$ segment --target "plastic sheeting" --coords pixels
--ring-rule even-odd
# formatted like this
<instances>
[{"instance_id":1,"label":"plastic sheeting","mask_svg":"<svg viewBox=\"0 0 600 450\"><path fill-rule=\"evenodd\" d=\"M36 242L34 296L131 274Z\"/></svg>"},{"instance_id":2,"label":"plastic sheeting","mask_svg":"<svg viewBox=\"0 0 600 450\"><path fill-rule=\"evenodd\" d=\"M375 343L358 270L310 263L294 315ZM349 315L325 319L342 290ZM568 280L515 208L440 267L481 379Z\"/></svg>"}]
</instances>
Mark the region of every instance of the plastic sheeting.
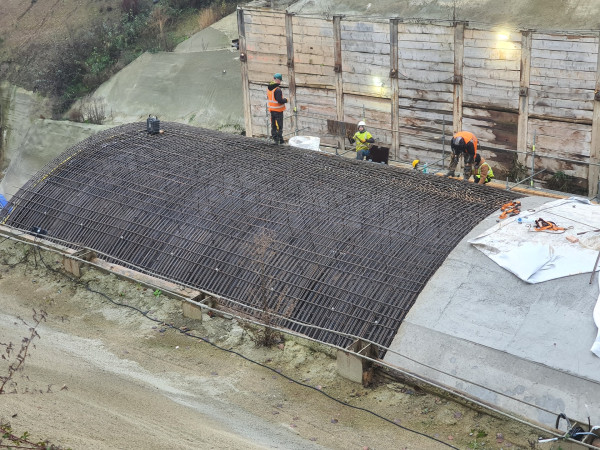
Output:
<instances>
[{"instance_id":1,"label":"plastic sheeting","mask_svg":"<svg viewBox=\"0 0 600 450\"><path fill-rule=\"evenodd\" d=\"M517 216L505 219L484 233L469 241L473 245L502 267L508 270L527 283L538 283L562 277L583 273L592 273L600 250L600 206L591 204L587 199L570 198L550 202L532 210L523 211ZM566 230L558 232L535 232L533 221L539 218L552 222ZM600 296L593 312L594 323L600 329ZM591 350L600 357L600 330ZM579 240L575 242L568 241L567 237ZM598 281L600 288L600 275L597 275Z\"/></svg>"},{"instance_id":2,"label":"plastic sheeting","mask_svg":"<svg viewBox=\"0 0 600 450\"><path fill-rule=\"evenodd\" d=\"M316 151L320 151L320 138L312 136L294 136L289 139L288 144L295 147Z\"/></svg>"}]
</instances>

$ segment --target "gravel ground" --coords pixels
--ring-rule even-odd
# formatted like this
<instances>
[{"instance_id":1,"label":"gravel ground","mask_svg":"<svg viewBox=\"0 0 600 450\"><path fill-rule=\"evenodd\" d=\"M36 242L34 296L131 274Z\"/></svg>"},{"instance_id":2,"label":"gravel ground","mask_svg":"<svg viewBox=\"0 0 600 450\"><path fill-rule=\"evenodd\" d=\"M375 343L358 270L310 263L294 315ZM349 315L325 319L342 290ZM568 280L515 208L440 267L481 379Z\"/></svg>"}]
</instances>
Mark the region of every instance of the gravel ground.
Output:
<instances>
[{"instance_id":1,"label":"gravel ground","mask_svg":"<svg viewBox=\"0 0 600 450\"><path fill-rule=\"evenodd\" d=\"M124 449L271 448L294 449L408 449L461 448L525 449L536 448L537 432L517 423L496 419L444 398L423 391L380 373L368 389L337 376L335 356L329 348L288 336L272 349L256 346L256 330L233 319L204 316L202 322L182 317L180 301L92 268L86 268L80 280L73 281L61 271L60 256L8 241L0 243L0 343L18 343L29 333L24 321L31 325L34 311L46 311L48 319L40 324L34 347L26 358L23 370L12 378L0 400L0 420L10 423L15 433L29 432L35 440L46 440L65 448ZM7 375L7 361L0 360L0 376ZM229 352L205 342L206 338Z\"/></svg>"}]
</instances>

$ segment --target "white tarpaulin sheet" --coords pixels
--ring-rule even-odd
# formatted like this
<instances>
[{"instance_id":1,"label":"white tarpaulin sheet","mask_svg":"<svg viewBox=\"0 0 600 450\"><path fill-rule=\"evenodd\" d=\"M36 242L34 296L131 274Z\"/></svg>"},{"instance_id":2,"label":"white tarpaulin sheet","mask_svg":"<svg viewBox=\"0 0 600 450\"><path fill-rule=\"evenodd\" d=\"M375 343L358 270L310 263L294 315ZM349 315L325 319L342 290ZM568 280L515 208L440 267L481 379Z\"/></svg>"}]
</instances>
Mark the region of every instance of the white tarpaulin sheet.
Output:
<instances>
[{"instance_id":1,"label":"white tarpaulin sheet","mask_svg":"<svg viewBox=\"0 0 600 450\"><path fill-rule=\"evenodd\" d=\"M502 267L529 283L536 283L571 275L592 272L600 251L600 206L591 204L587 199L570 198L550 202L532 210L524 210L517 216L505 219L484 233L469 241L473 245ZM567 229L562 232L536 232L532 222L539 218L553 222L558 226ZM600 297L596 304L593 315L596 325L600 330ZM600 331L592 348L595 354L600 357ZM580 240L574 243L567 240L569 236Z\"/></svg>"}]
</instances>

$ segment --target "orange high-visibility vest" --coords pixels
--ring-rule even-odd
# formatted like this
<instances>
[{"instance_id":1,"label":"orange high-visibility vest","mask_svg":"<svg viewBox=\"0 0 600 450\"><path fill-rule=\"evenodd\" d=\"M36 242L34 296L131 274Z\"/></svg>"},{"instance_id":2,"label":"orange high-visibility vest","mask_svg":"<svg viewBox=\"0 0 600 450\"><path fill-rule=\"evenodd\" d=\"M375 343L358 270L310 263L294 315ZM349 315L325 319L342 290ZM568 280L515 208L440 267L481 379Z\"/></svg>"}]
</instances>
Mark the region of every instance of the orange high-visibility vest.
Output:
<instances>
[{"instance_id":1,"label":"orange high-visibility vest","mask_svg":"<svg viewBox=\"0 0 600 450\"><path fill-rule=\"evenodd\" d=\"M477 148L478 142L476 137L473 133L466 131L462 131L455 134L454 137L462 137L465 142L465 144L470 143L468 142L473 141L474 150L476 156L477 152Z\"/></svg>"},{"instance_id":2,"label":"orange high-visibility vest","mask_svg":"<svg viewBox=\"0 0 600 450\"><path fill-rule=\"evenodd\" d=\"M279 104L275 98L275 91L281 88L276 88L272 90L267 90L268 107L269 111L282 112L286 110L286 108L285 104Z\"/></svg>"}]
</instances>

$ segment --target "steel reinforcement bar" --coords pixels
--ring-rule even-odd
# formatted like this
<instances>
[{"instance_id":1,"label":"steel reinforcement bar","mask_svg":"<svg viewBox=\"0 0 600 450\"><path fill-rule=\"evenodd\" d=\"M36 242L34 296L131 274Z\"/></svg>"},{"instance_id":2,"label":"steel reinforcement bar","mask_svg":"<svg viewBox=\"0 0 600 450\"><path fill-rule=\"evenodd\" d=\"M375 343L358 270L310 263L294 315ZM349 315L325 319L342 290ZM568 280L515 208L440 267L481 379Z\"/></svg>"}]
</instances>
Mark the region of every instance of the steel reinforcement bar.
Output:
<instances>
[{"instance_id":1,"label":"steel reinforcement bar","mask_svg":"<svg viewBox=\"0 0 600 450\"><path fill-rule=\"evenodd\" d=\"M44 234L45 239L70 242L73 248L86 247L107 255L109 262L123 262L171 280L210 291L237 302L225 305L257 316L240 304L277 314L277 324L330 344L346 346L349 339L330 330L356 335L388 347L404 317L427 282L457 243L481 220L518 194L373 163L362 162L307 150L269 144L265 141L172 123L163 123L164 134L149 135L142 122L109 129L85 140L52 161L23 186L0 213L0 221L18 229ZM304 327L303 322L320 328Z\"/></svg>"}]
</instances>

